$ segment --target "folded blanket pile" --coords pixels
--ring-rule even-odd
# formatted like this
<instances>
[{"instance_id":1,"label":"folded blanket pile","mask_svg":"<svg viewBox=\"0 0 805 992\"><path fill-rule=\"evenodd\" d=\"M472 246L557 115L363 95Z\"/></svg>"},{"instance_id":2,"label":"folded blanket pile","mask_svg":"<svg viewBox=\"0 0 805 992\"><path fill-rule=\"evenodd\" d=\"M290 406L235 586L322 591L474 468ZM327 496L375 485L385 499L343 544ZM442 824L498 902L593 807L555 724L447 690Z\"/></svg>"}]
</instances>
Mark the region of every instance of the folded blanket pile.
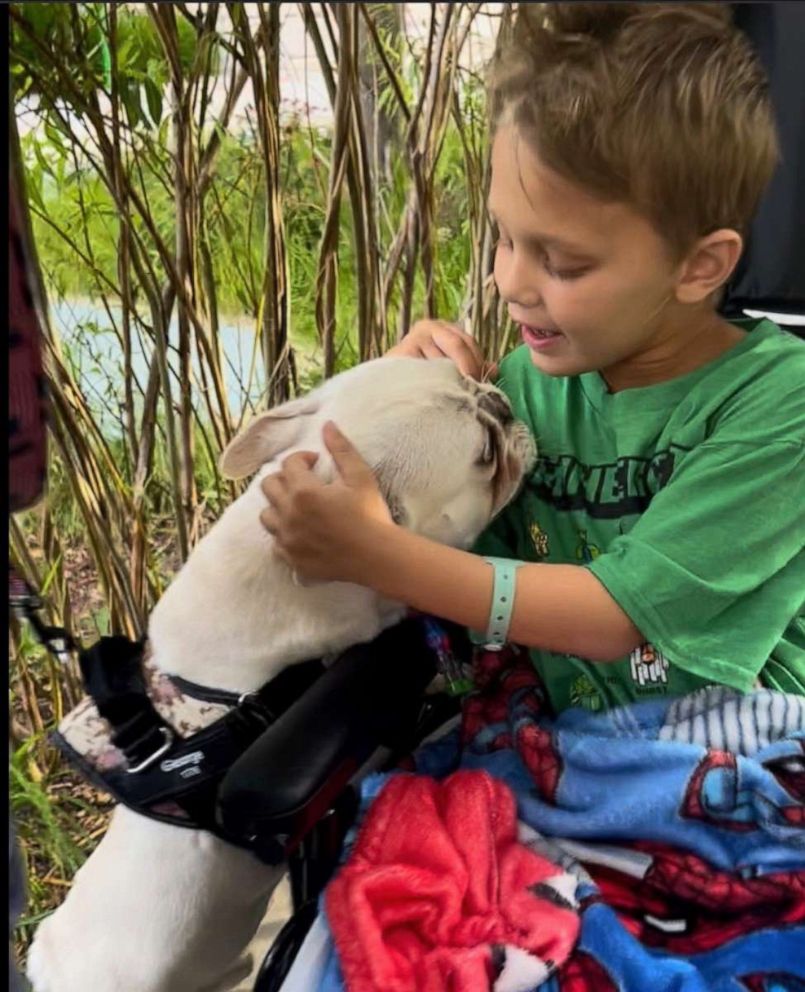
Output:
<instances>
[{"instance_id":1,"label":"folded blanket pile","mask_svg":"<svg viewBox=\"0 0 805 992\"><path fill-rule=\"evenodd\" d=\"M440 783L426 777L396 775L384 787L365 818L350 859L328 888L325 904L349 992L442 992L446 990L493 989L497 992L525 992L541 984L568 956L578 935L579 921L574 899L576 879L518 841L514 800L508 788L483 772L459 771Z\"/></svg>"},{"instance_id":2,"label":"folded blanket pile","mask_svg":"<svg viewBox=\"0 0 805 992\"><path fill-rule=\"evenodd\" d=\"M337 947L319 987L320 992L411 989L471 992L500 988L494 946L517 948L545 967L544 974L521 972L512 988L562 992L805 992L805 699L765 690L744 694L716 686L682 698L641 702L600 714L574 708L555 717L547 710L543 688L527 658L514 653L482 657L477 681L481 689L467 700L461 731L423 750L417 757L418 776L392 776L368 812L355 850L327 892L326 907ZM379 787L376 779L367 784L367 800Z\"/></svg>"}]
</instances>

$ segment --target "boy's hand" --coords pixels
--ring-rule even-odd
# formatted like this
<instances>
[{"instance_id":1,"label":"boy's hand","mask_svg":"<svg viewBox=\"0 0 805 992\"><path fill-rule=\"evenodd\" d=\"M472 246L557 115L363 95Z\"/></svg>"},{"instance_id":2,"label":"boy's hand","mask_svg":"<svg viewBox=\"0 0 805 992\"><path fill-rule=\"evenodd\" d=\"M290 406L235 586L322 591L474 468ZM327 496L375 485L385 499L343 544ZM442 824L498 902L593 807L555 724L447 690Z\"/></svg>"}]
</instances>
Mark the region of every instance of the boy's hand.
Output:
<instances>
[{"instance_id":1,"label":"boy's hand","mask_svg":"<svg viewBox=\"0 0 805 992\"><path fill-rule=\"evenodd\" d=\"M312 452L298 452L283 460L281 471L263 479L261 487L270 504L260 515L261 522L274 537L276 551L302 579L325 581L361 581L364 569L361 553L379 525L393 525L391 515L370 468L347 439L331 421L324 425L323 440L336 465L337 477L330 485L323 482L311 471L319 456Z\"/></svg>"},{"instance_id":2,"label":"boy's hand","mask_svg":"<svg viewBox=\"0 0 805 992\"><path fill-rule=\"evenodd\" d=\"M424 319L416 322L401 342L385 353L389 356L428 358L450 358L462 373L477 379L490 377L497 374L497 366L493 363L486 363L479 346L475 339L456 324L434 319Z\"/></svg>"}]
</instances>

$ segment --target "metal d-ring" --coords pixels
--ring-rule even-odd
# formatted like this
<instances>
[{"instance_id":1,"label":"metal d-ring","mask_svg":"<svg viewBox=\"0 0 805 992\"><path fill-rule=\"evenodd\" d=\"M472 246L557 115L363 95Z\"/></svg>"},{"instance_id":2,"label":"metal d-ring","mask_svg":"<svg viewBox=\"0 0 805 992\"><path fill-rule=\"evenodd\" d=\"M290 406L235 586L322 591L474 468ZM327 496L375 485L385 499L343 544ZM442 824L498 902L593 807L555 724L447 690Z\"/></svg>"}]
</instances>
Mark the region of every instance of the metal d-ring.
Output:
<instances>
[{"instance_id":1,"label":"metal d-ring","mask_svg":"<svg viewBox=\"0 0 805 992\"><path fill-rule=\"evenodd\" d=\"M158 728L164 739L164 743L152 754L137 765L126 769L128 774L136 774L146 769L152 765L170 749L174 742L174 735L172 731L164 726Z\"/></svg>"}]
</instances>

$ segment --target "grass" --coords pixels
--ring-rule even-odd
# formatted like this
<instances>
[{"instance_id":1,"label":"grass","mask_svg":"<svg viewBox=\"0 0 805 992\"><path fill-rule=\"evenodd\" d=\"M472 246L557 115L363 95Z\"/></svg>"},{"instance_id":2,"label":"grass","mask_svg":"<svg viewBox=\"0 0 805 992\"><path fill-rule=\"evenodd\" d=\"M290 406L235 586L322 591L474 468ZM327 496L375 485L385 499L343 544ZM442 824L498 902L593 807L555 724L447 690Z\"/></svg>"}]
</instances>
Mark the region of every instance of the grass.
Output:
<instances>
[{"instance_id":1,"label":"grass","mask_svg":"<svg viewBox=\"0 0 805 992\"><path fill-rule=\"evenodd\" d=\"M10 805L27 878L27 905L15 931L15 945L19 955L23 954L36 924L62 901L72 878L105 830L112 804L109 798L80 780L46 740L56 721L58 706L54 706L55 686L61 675L46 652L32 640L29 629L20 630L19 648L13 662L10 698L14 745L11 755L9 782Z\"/></svg>"},{"instance_id":2,"label":"grass","mask_svg":"<svg viewBox=\"0 0 805 992\"><path fill-rule=\"evenodd\" d=\"M12 753L10 776L11 808L27 878L27 906L16 927L15 944L18 955L22 956L29 943L36 925L63 900L73 877L105 832L113 805L109 797L84 783L68 768L60 763L48 774L37 780L31 773L31 752L42 742L35 736Z\"/></svg>"}]
</instances>

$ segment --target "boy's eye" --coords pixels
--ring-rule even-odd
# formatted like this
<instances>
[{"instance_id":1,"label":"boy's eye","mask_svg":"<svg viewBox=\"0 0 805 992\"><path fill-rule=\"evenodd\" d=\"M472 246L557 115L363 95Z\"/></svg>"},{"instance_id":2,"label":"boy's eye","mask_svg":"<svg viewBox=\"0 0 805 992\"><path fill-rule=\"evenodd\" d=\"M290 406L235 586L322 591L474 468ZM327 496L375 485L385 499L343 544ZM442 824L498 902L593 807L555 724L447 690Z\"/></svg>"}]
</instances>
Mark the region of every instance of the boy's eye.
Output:
<instances>
[{"instance_id":1,"label":"boy's eye","mask_svg":"<svg viewBox=\"0 0 805 992\"><path fill-rule=\"evenodd\" d=\"M554 268L547 258L542 262L546 272L553 277L562 280L570 280L581 277L589 271L590 266L578 266L574 268Z\"/></svg>"},{"instance_id":2,"label":"boy's eye","mask_svg":"<svg viewBox=\"0 0 805 992\"><path fill-rule=\"evenodd\" d=\"M588 264L578 264L572 267L554 267L547 255L541 252L542 258L542 266L551 277L561 280L573 280L586 274L593 267ZM500 229L499 225L495 224L493 228L493 249L501 248L508 249L513 248L513 243Z\"/></svg>"}]
</instances>

